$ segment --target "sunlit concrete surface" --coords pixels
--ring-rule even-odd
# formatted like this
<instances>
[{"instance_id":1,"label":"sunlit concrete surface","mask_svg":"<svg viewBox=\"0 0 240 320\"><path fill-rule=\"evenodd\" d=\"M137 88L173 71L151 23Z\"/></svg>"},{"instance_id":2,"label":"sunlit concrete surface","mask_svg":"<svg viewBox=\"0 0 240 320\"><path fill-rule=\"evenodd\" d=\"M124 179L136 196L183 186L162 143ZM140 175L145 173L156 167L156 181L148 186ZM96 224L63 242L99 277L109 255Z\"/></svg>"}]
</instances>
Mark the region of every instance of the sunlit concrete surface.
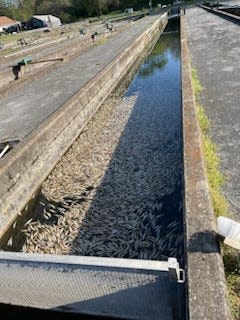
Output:
<instances>
[{"instance_id":1,"label":"sunlit concrete surface","mask_svg":"<svg viewBox=\"0 0 240 320\"><path fill-rule=\"evenodd\" d=\"M46 75L43 75L15 91L8 93L8 95L0 98L0 141L5 140L20 140L28 134L61 105L65 102L78 90L92 78L110 62L115 57L123 50L129 46L136 37L142 33L148 25L156 19L156 16L144 18L140 20L128 29L112 38L103 45L98 46L87 52L79 56L73 60L59 67Z\"/></svg>"},{"instance_id":2,"label":"sunlit concrete surface","mask_svg":"<svg viewBox=\"0 0 240 320\"><path fill-rule=\"evenodd\" d=\"M240 39L239 35L240 31L239 25L204 10L198 7L187 10L186 17L186 24L189 43L192 66L196 68L202 85L204 89L201 94L201 104L206 107L207 114L211 121L211 135L214 141L219 147L219 154L221 161L221 168L227 179L226 180L223 187L224 193L231 205L232 210L240 215L240 168L239 166L240 156L240 93L239 89L240 83L240 66L239 62L240 50Z\"/></svg>"}]
</instances>

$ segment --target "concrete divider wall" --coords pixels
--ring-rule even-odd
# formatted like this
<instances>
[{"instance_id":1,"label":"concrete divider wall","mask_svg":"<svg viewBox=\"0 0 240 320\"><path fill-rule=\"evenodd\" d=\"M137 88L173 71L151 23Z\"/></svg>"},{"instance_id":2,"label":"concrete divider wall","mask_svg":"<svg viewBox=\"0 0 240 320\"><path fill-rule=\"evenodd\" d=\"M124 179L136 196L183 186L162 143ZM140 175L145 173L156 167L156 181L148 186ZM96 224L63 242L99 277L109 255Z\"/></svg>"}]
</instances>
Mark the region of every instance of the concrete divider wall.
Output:
<instances>
[{"instance_id":1,"label":"concrete divider wall","mask_svg":"<svg viewBox=\"0 0 240 320\"><path fill-rule=\"evenodd\" d=\"M0 243L6 240L14 227L16 218L21 215L24 209L35 195L44 180L49 174L60 158L70 146L96 111L108 96L126 75L134 65L137 59L142 58L148 54L150 49L156 42L167 23L167 15L165 14L160 17L159 16L152 21L141 35L132 43L130 47L126 48L82 88L36 129L8 155L0 162Z\"/></svg>"},{"instance_id":2,"label":"concrete divider wall","mask_svg":"<svg viewBox=\"0 0 240 320\"><path fill-rule=\"evenodd\" d=\"M201 147L201 141L200 132L196 115L196 104L191 79L191 68L188 50L186 33L184 25L184 16L181 16L181 48L182 70L182 94L184 149L185 187L185 215L186 237L186 259L187 287L188 314L190 320L227 320L231 319L230 311L228 301L225 275L223 263L218 244L216 240L216 220L209 196L209 192Z\"/></svg>"},{"instance_id":3,"label":"concrete divider wall","mask_svg":"<svg viewBox=\"0 0 240 320\"><path fill-rule=\"evenodd\" d=\"M78 55L90 49L95 46L89 33L82 38L78 37L70 40L65 39L57 42L66 41L65 47L61 49L57 49L49 54L44 55L40 58L34 60L34 61L43 60L47 62L33 64L29 64L21 68L20 77L16 83L15 78L14 74L13 76L12 67L0 73L0 90L9 91L12 86L21 85L21 83L33 78L33 76L38 76L41 71L46 72L54 68L59 64L63 62L59 61L48 61L46 60L51 60L61 58L66 62L72 59ZM98 35L96 40L106 39L112 37L116 33L126 28L124 25L120 30ZM35 48L29 51L24 54L16 54L16 63L20 60L34 52L38 50L42 50L44 48L40 48ZM51 44L47 44L43 47L49 47L53 46L52 42Z\"/></svg>"},{"instance_id":4,"label":"concrete divider wall","mask_svg":"<svg viewBox=\"0 0 240 320\"><path fill-rule=\"evenodd\" d=\"M217 8L211 9L210 7L202 5L198 6L205 10L211 13L221 17L232 22L237 23L235 24L240 24L240 17L233 14L229 13L228 12L216 9Z\"/></svg>"},{"instance_id":5,"label":"concrete divider wall","mask_svg":"<svg viewBox=\"0 0 240 320\"><path fill-rule=\"evenodd\" d=\"M53 59L62 58L66 61L72 58L78 54L93 46L92 40L89 34L86 39L74 39L74 41L66 42L66 47L62 49L47 55L43 55L42 57L36 60L49 60ZM21 82L22 78L27 75L28 77L35 73L48 68L54 66L60 62L58 61L49 61L42 63L34 64L30 64L23 67L21 69L19 82ZM0 89L5 87L11 83L16 83L14 76L12 72L12 68L9 69L1 73L0 80ZM24 55L16 56L16 61L23 59L24 56L29 56L29 52Z\"/></svg>"}]
</instances>

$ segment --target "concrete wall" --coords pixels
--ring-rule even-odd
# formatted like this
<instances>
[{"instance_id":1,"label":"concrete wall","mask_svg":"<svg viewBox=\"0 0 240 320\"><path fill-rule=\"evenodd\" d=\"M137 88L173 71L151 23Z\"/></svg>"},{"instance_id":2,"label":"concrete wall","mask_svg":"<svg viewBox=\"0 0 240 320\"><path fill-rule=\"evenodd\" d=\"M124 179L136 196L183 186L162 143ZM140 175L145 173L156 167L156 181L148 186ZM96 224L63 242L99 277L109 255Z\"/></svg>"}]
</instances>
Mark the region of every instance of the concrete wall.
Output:
<instances>
[{"instance_id":1,"label":"concrete wall","mask_svg":"<svg viewBox=\"0 0 240 320\"><path fill-rule=\"evenodd\" d=\"M57 43L65 41L65 46L60 50L58 48L49 54L44 54L40 57L33 60L49 60L54 59L63 58L65 63L78 55L90 49L95 45L92 41L91 35L90 33L82 38L78 37L70 40L66 39L61 39L53 43L41 45L40 47L36 46L31 49L30 48L23 54L22 52L14 54L16 63L24 58L28 55L42 49L43 53L45 48L53 47ZM0 77L0 88L1 94L5 94L14 89L18 86L22 85L28 81L31 81L34 77L38 77L40 73L47 72L53 70L58 65L64 62L60 61L49 61L44 63L30 64L25 66L21 68L21 72L19 74L19 78L16 82L11 67L1 72ZM111 33L100 34L96 39L96 41L112 37L112 36L125 28L126 27L121 27L120 30L116 30Z\"/></svg>"},{"instance_id":2,"label":"concrete wall","mask_svg":"<svg viewBox=\"0 0 240 320\"><path fill-rule=\"evenodd\" d=\"M184 151L185 185L185 210L186 244L186 262L188 305L189 319L194 320L226 320L231 319L228 302L226 283L222 258L219 251L219 247L216 238L216 220L209 196L209 192L201 147L201 141L200 132L196 115L196 106L191 79L191 68L188 50L186 33L184 25L184 16L181 16L181 42L182 76L182 95L183 117Z\"/></svg>"},{"instance_id":3,"label":"concrete wall","mask_svg":"<svg viewBox=\"0 0 240 320\"><path fill-rule=\"evenodd\" d=\"M18 216L22 217L24 208L30 204L38 189L43 181L49 174L61 157L80 133L89 120L108 96L126 75L135 64L137 59L142 58L148 54L149 50L155 43L164 29L167 23L167 15L165 14L160 17L158 16L150 26L132 43L130 47L126 48L102 70L53 114L47 119L36 129L8 155L2 161L0 167L0 242L3 243L14 230L16 220Z\"/></svg>"},{"instance_id":4,"label":"concrete wall","mask_svg":"<svg viewBox=\"0 0 240 320\"><path fill-rule=\"evenodd\" d=\"M233 13L235 12L229 12L221 10L221 7L219 8L220 10L218 10L215 6L212 10L211 8L207 6L201 5L200 7L206 10L207 11L219 16L225 19L235 23L238 24L240 24L240 17L237 16L237 10L235 14Z\"/></svg>"},{"instance_id":5,"label":"concrete wall","mask_svg":"<svg viewBox=\"0 0 240 320\"><path fill-rule=\"evenodd\" d=\"M46 62L37 64L30 64L22 67L19 76L20 77L18 81L14 81L14 76L11 68L1 73L0 78L0 89L7 87L10 85L15 85L20 83L33 75L38 73L43 70L47 70L52 67L55 67L60 61L50 61ZM65 62L77 55L90 48L93 46L92 40L89 34L86 38L80 39L81 38L75 39L70 41L66 40L66 47L60 50L56 50L56 51L49 54L44 54L36 60L47 60L59 58L64 58ZM20 55L16 55L16 62L22 59L26 54L24 56ZM34 52L37 50L45 50L36 48L32 51Z\"/></svg>"}]
</instances>

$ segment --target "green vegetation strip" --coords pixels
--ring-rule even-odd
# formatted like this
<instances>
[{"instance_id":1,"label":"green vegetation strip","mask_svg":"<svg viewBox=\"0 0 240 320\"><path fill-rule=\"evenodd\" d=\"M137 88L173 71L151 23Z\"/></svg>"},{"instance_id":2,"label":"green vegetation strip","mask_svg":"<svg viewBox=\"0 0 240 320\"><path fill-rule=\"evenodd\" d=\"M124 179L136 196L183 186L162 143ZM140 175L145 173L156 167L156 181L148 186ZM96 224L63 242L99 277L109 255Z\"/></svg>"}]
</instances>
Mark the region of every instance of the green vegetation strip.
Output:
<instances>
[{"instance_id":1,"label":"green vegetation strip","mask_svg":"<svg viewBox=\"0 0 240 320\"><path fill-rule=\"evenodd\" d=\"M213 203L214 210L217 216L221 216L226 215L229 210L228 204L224 196L221 191L221 188L224 182L224 177L219 168L220 162L218 155L218 150L216 144L215 145L208 133L210 126L210 121L207 116L204 108L199 102L199 97L202 90L202 86L201 85L195 69L192 69L192 73L193 85L196 99L197 113L198 121L200 126L201 132L202 144L204 156L205 163L210 191L211 198Z\"/></svg>"},{"instance_id":2,"label":"green vegetation strip","mask_svg":"<svg viewBox=\"0 0 240 320\"><path fill-rule=\"evenodd\" d=\"M218 156L218 148L209 135L210 121L207 116L204 107L199 102L200 94L203 89L199 80L196 69L192 68L192 76L193 88L195 93L197 112L197 116L201 132L202 147L207 175L211 198L214 210L217 216L230 215L230 208L221 190L221 188L224 182L224 176L220 170L220 160ZM222 246L221 250L222 252L228 288L229 298L232 313L234 320L239 320L240 314L240 263L239 254L237 251L226 246Z\"/></svg>"},{"instance_id":3,"label":"green vegetation strip","mask_svg":"<svg viewBox=\"0 0 240 320\"><path fill-rule=\"evenodd\" d=\"M98 39L97 38L96 43L98 45L102 45L104 44L109 40L103 37L102 37Z\"/></svg>"}]
</instances>

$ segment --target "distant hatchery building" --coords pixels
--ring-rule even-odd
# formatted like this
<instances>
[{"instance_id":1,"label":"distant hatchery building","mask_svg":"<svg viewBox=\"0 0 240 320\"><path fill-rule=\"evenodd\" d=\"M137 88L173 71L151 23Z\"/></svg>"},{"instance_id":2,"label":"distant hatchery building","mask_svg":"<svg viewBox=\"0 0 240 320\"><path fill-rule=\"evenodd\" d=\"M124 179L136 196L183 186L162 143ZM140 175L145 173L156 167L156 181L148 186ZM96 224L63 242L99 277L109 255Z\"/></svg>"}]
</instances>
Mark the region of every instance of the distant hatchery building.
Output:
<instances>
[{"instance_id":1,"label":"distant hatchery building","mask_svg":"<svg viewBox=\"0 0 240 320\"><path fill-rule=\"evenodd\" d=\"M0 16L0 32L1 32L8 29L8 28L18 26L18 22L6 16Z\"/></svg>"},{"instance_id":2,"label":"distant hatchery building","mask_svg":"<svg viewBox=\"0 0 240 320\"><path fill-rule=\"evenodd\" d=\"M33 29L47 27L53 27L60 26L61 24L61 20L57 17L53 15L49 14L50 15L35 15L31 18L29 23Z\"/></svg>"}]
</instances>

